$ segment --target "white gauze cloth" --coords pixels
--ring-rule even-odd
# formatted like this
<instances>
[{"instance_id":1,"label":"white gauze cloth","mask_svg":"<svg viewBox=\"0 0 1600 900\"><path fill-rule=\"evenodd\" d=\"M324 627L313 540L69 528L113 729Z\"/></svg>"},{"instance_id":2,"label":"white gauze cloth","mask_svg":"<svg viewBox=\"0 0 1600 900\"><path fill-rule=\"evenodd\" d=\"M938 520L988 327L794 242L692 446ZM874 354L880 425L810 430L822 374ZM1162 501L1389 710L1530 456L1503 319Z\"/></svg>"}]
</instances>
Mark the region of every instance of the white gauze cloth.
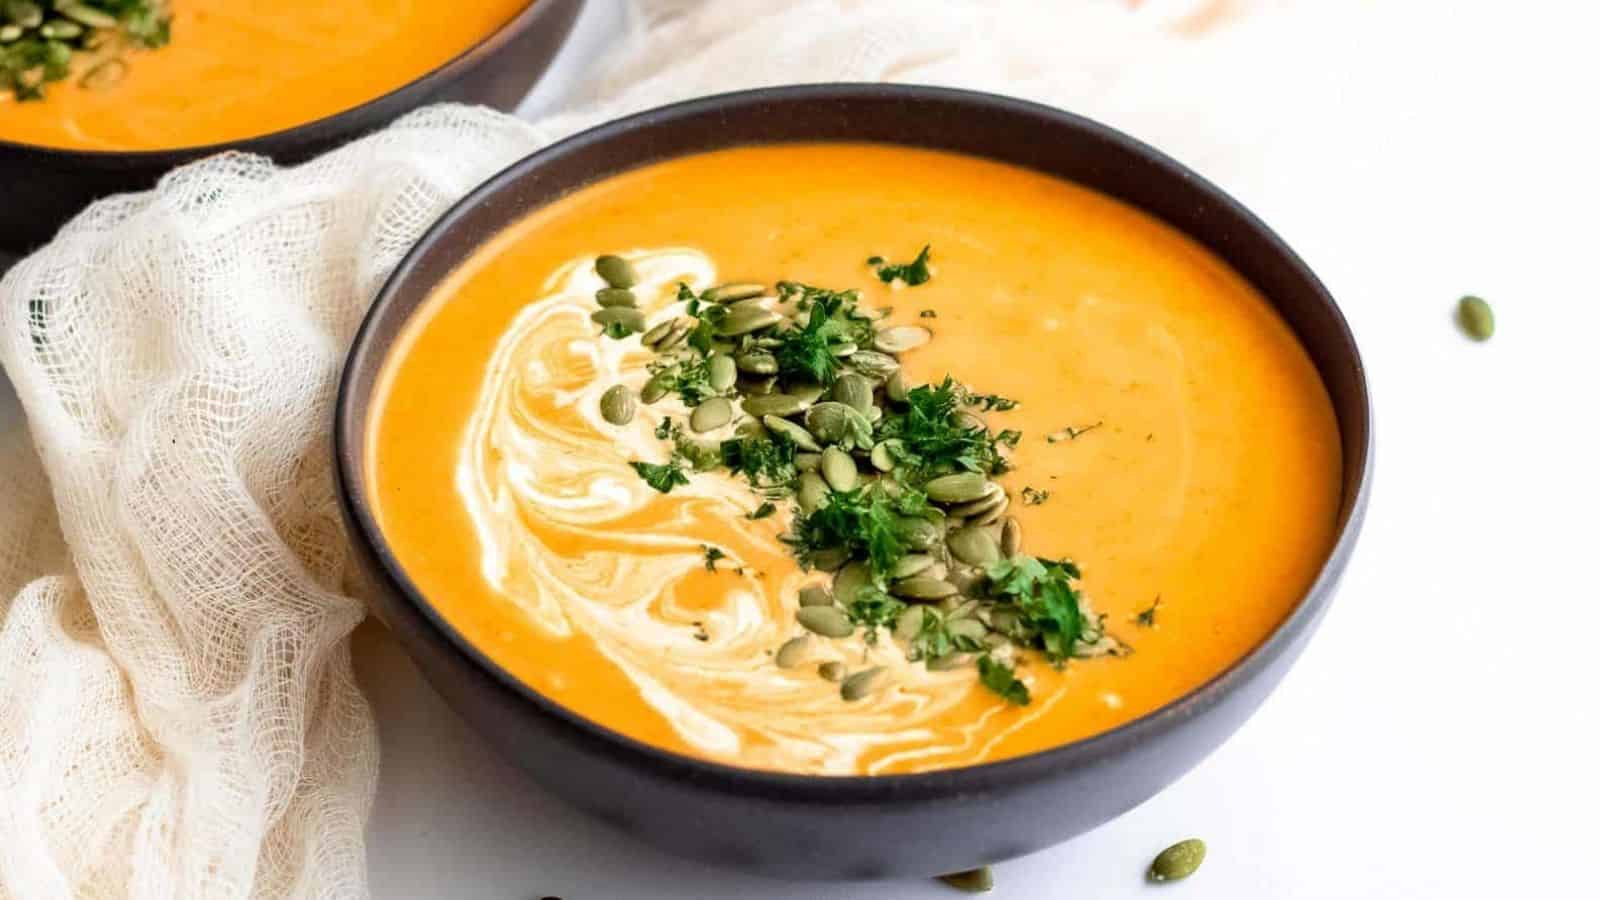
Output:
<instances>
[{"instance_id":1,"label":"white gauze cloth","mask_svg":"<svg viewBox=\"0 0 1600 900\"><path fill-rule=\"evenodd\" d=\"M1210 110L1207 129L1186 125L1207 98L1173 75L1207 46L1233 41L1273 65L1274 43L1230 38L1253 13L1226 2L1104 3L885 0L641 0L632 11L633 37L593 81L581 110L531 124L477 109L433 108L307 165L283 169L255 156L223 155L175 171L154 190L98 203L0 281L0 361L18 389L32 441L13 434L0 449L0 898L365 896L364 830L375 791L378 753L373 717L353 677L347 637L364 615L333 498L329 446L332 397L344 352L372 296L403 253L451 202L505 164L587 124L671 100L755 85L832 80L887 80L967 85L1046 100L1130 127L1214 175L1237 169L1241 147L1262 143L1262 118ZM1167 77L1157 90L1142 73L1160 56Z\"/></svg>"}]
</instances>

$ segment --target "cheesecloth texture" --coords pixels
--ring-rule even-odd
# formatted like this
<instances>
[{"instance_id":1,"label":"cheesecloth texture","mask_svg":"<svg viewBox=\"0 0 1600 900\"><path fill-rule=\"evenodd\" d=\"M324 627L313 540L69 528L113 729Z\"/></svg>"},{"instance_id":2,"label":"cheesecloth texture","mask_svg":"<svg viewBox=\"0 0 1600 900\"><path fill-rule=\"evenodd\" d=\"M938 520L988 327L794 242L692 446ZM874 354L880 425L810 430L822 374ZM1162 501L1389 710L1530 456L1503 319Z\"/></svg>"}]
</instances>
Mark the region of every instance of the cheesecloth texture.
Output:
<instances>
[{"instance_id":1,"label":"cheesecloth texture","mask_svg":"<svg viewBox=\"0 0 1600 900\"><path fill-rule=\"evenodd\" d=\"M672 100L758 85L839 80L926 82L995 90L1056 103L1138 128L1156 142L1184 128L1190 106L1169 87L1152 110L1140 65L1160 55L1170 74L1200 35L1248 13L1239 3L996 2L992 0L638 0L630 10L630 33L569 110L532 123L475 108L433 107L310 163L286 169L254 155L223 154L174 171L153 190L100 201L0 281L0 359L26 410L27 431L0 438L0 898L365 897L365 829L376 786L378 748L373 717L352 674L348 635L366 613L336 509L330 459L331 405L343 355L371 298L405 251L456 198L511 161L586 125ZM1213 170L1230 165L1253 120L1239 119L1215 148L1189 138L1187 160Z\"/></svg>"}]
</instances>

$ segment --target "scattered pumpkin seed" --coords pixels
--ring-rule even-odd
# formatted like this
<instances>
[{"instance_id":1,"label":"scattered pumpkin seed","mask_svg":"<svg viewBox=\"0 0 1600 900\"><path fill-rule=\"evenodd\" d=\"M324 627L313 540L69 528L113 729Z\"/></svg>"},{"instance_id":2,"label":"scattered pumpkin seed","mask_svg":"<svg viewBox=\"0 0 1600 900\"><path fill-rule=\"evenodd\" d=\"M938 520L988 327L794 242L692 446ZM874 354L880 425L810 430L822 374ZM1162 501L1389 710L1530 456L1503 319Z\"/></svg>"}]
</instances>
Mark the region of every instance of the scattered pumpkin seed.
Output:
<instances>
[{"instance_id":1,"label":"scattered pumpkin seed","mask_svg":"<svg viewBox=\"0 0 1600 900\"><path fill-rule=\"evenodd\" d=\"M0 25L0 44L9 43L16 41L22 36L24 30L21 25L9 24Z\"/></svg>"},{"instance_id":2,"label":"scattered pumpkin seed","mask_svg":"<svg viewBox=\"0 0 1600 900\"><path fill-rule=\"evenodd\" d=\"M897 368L887 379L885 383L885 393L888 399L895 403L906 403L909 390L902 371Z\"/></svg>"},{"instance_id":3,"label":"scattered pumpkin seed","mask_svg":"<svg viewBox=\"0 0 1600 900\"><path fill-rule=\"evenodd\" d=\"M787 641L781 645L775 655L775 663L782 668L794 668L802 664L811 651L811 639L806 636L798 636Z\"/></svg>"},{"instance_id":4,"label":"scattered pumpkin seed","mask_svg":"<svg viewBox=\"0 0 1600 900\"><path fill-rule=\"evenodd\" d=\"M797 622L807 630L819 635L832 638L842 638L850 636L856 629L844 611L836 606L805 606L798 609L796 615Z\"/></svg>"},{"instance_id":5,"label":"scattered pumpkin seed","mask_svg":"<svg viewBox=\"0 0 1600 900\"><path fill-rule=\"evenodd\" d=\"M871 450L869 459L872 465L881 472L891 472L894 468L895 462L891 445L896 439L892 439L877 443Z\"/></svg>"},{"instance_id":6,"label":"scattered pumpkin seed","mask_svg":"<svg viewBox=\"0 0 1600 900\"><path fill-rule=\"evenodd\" d=\"M665 353L682 343L694 328L687 319L680 318L674 321L671 331L657 342L653 349L659 353Z\"/></svg>"},{"instance_id":7,"label":"scattered pumpkin seed","mask_svg":"<svg viewBox=\"0 0 1600 900\"><path fill-rule=\"evenodd\" d=\"M966 617L954 617L946 626L948 634L955 640L962 642L962 645L974 645L982 642L988 631L987 627L978 619Z\"/></svg>"},{"instance_id":8,"label":"scattered pumpkin seed","mask_svg":"<svg viewBox=\"0 0 1600 900\"><path fill-rule=\"evenodd\" d=\"M856 373L843 373L836 379L831 392L832 400L845 403L865 415L873 408L873 399L874 385L868 378Z\"/></svg>"},{"instance_id":9,"label":"scattered pumpkin seed","mask_svg":"<svg viewBox=\"0 0 1600 900\"><path fill-rule=\"evenodd\" d=\"M926 607L918 606L909 606L897 616L892 636L901 641L909 641L916 637L922 630L925 618L931 614Z\"/></svg>"},{"instance_id":10,"label":"scattered pumpkin seed","mask_svg":"<svg viewBox=\"0 0 1600 900\"><path fill-rule=\"evenodd\" d=\"M1021 524L1015 517L1007 517L1004 521L1001 532L1000 547L1001 555L1006 558L1015 557L1021 548Z\"/></svg>"},{"instance_id":11,"label":"scattered pumpkin seed","mask_svg":"<svg viewBox=\"0 0 1600 900\"><path fill-rule=\"evenodd\" d=\"M877 351L862 350L853 354L850 359L850 364L854 369L862 374L875 378L887 379L900 369L900 364L894 357Z\"/></svg>"},{"instance_id":12,"label":"scattered pumpkin seed","mask_svg":"<svg viewBox=\"0 0 1600 900\"><path fill-rule=\"evenodd\" d=\"M637 405L632 391L624 385L617 384L602 393L599 406L603 418L612 425L620 426L627 425L634 417Z\"/></svg>"},{"instance_id":13,"label":"scattered pumpkin seed","mask_svg":"<svg viewBox=\"0 0 1600 900\"><path fill-rule=\"evenodd\" d=\"M918 575L891 583L888 591L897 597L923 601L933 601L956 595L960 592L955 585L941 579Z\"/></svg>"},{"instance_id":14,"label":"scattered pumpkin seed","mask_svg":"<svg viewBox=\"0 0 1600 900\"><path fill-rule=\"evenodd\" d=\"M986 566L1000 559L1000 549L996 541L985 529L975 526L966 526L953 532L946 537L946 542L952 556L964 563L975 566Z\"/></svg>"},{"instance_id":15,"label":"scattered pumpkin seed","mask_svg":"<svg viewBox=\"0 0 1600 900\"><path fill-rule=\"evenodd\" d=\"M609 287L598 290L594 296L599 306L606 307L624 306L631 307L637 307L637 299L632 291L626 288L613 288Z\"/></svg>"},{"instance_id":16,"label":"scattered pumpkin seed","mask_svg":"<svg viewBox=\"0 0 1600 900\"><path fill-rule=\"evenodd\" d=\"M990 491L988 478L976 472L961 472L930 479L924 487L925 492L930 500L946 504L970 502L984 497Z\"/></svg>"},{"instance_id":17,"label":"scattered pumpkin seed","mask_svg":"<svg viewBox=\"0 0 1600 900\"><path fill-rule=\"evenodd\" d=\"M991 503L993 504L986 510L971 516L970 521L974 524L986 526L999 522L1009 507L1010 500L1008 495L1001 491Z\"/></svg>"},{"instance_id":18,"label":"scattered pumpkin seed","mask_svg":"<svg viewBox=\"0 0 1600 900\"><path fill-rule=\"evenodd\" d=\"M801 589L798 596L799 605L803 607L814 606L831 606L834 602L833 598L826 588L820 585L812 584Z\"/></svg>"},{"instance_id":19,"label":"scattered pumpkin seed","mask_svg":"<svg viewBox=\"0 0 1600 900\"><path fill-rule=\"evenodd\" d=\"M69 40L81 36L85 30L81 24L64 19L52 19L42 25L39 29L39 35L49 40Z\"/></svg>"},{"instance_id":20,"label":"scattered pumpkin seed","mask_svg":"<svg viewBox=\"0 0 1600 900\"><path fill-rule=\"evenodd\" d=\"M729 283L709 288L701 294L702 298L711 301L729 303L762 295L765 291L765 285L754 283Z\"/></svg>"},{"instance_id":21,"label":"scattered pumpkin seed","mask_svg":"<svg viewBox=\"0 0 1600 900\"><path fill-rule=\"evenodd\" d=\"M739 370L747 373L767 375L778 373L778 363L776 358L772 353L763 351L750 351L737 354L734 358Z\"/></svg>"},{"instance_id":22,"label":"scattered pumpkin seed","mask_svg":"<svg viewBox=\"0 0 1600 900\"><path fill-rule=\"evenodd\" d=\"M846 448L869 448L872 444L872 427L869 421L856 409L846 404L835 401L822 401L806 410L804 418L806 428L823 444L837 444Z\"/></svg>"},{"instance_id":23,"label":"scattered pumpkin seed","mask_svg":"<svg viewBox=\"0 0 1600 900\"><path fill-rule=\"evenodd\" d=\"M899 560L890 571L889 575L891 579L898 579L907 578L925 572L937 563L933 556L925 554L908 554Z\"/></svg>"},{"instance_id":24,"label":"scattered pumpkin seed","mask_svg":"<svg viewBox=\"0 0 1600 900\"><path fill-rule=\"evenodd\" d=\"M667 336L673 329L675 321L669 319L652 327L641 335L641 344L647 347L651 347Z\"/></svg>"},{"instance_id":25,"label":"scattered pumpkin seed","mask_svg":"<svg viewBox=\"0 0 1600 900\"><path fill-rule=\"evenodd\" d=\"M638 309L624 306L614 306L600 309L591 315L591 319L596 323L602 326L620 325L631 332L642 332L646 326L645 316Z\"/></svg>"},{"instance_id":26,"label":"scattered pumpkin seed","mask_svg":"<svg viewBox=\"0 0 1600 900\"><path fill-rule=\"evenodd\" d=\"M857 672L844 679L841 688L841 696L845 701L852 702L863 699L887 685L889 674L888 670L881 666L875 666Z\"/></svg>"},{"instance_id":27,"label":"scattered pumpkin seed","mask_svg":"<svg viewBox=\"0 0 1600 900\"><path fill-rule=\"evenodd\" d=\"M987 892L993 889L994 884L992 872L988 866L980 868L938 876L938 880L949 886L968 893L980 893Z\"/></svg>"},{"instance_id":28,"label":"scattered pumpkin seed","mask_svg":"<svg viewBox=\"0 0 1600 900\"><path fill-rule=\"evenodd\" d=\"M841 492L853 490L859 483L859 474L851 455L835 446L829 446L821 453L820 472L833 490Z\"/></svg>"},{"instance_id":29,"label":"scattered pumpkin seed","mask_svg":"<svg viewBox=\"0 0 1600 900\"><path fill-rule=\"evenodd\" d=\"M654 376L645 383L640 392L640 400L647 405L656 403L670 392L672 381L670 374L663 372Z\"/></svg>"},{"instance_id":30,"label":"scattered pumpkin seed","mask_svg":"<svg viewBox=\"0 0 1600 900\"><path fill-rule=\"evenodd\" d=\"M56 9L61 15L89 28L115 28L118 24L116 17L105 12L79 3L57 3Z\"/></svg>"},{"instance_id":31,"label":"scattered pumpkin seed","mask_svg":"<svg viewBox=\"0 0 1600 900\"><path fill-rule=\"evenodd\" d=\"M733 358L723 354L719 354L711 357L707 362L707 379L712 389L718 392L726 392L734 386L737 380L737 368Z\"/></svg>"},{"instance_id":32,"label":"scattered pumpkin seed","mask_svg":"<svg viewBox=\"0 0 1600 900\"><path fill-rule=\"evenodd\" d=\"M847 607L856 600L858 593L872 582L871 568L859 561L854 561L843 566L835 576L832 587L832 593L836 602L843 606Z\"/></svg>"},{"instance_id":33,"label":"scattered pumpkin seed","mask_svg":"<svg viewBox=\"0 0 1600 900\"><path fill-rule=\"evenodd\" d=\"M717 326L717 333L729 337L736 337L770 327L781 322L783 317L779 313L761 306L746 306L731 311Z\"/></svg>"},{"instance_id":34,"label":"scattered pumpkin seed","mask_svg":"<svg viewBox=\"0 0 1600 900\"><path fill-rule=\"evenodd\" d=\"M895 535L912 551L923 552L932 550L942 542L942 528L927 519L908 517L901 517L894 522Z\"/></svg>"},{"instance_id":35,"label":"scattered pumpkin seed","mask_svg":"<svg viewBox=\"0 0 1600 900\"><path fill-rule=\"evenodd\" d=\"M712 397L703 401L691 412L689 420L690 427L694 432L702 433L722 427L732 421L734 410L731 401L724 397Z\"/></svg>"},{"instance_id":36,"label":"scattered pumpkin seed","mask_svg":"<svg viewBox=\"0 0 1600 900\"><path fill-rule=\"evenodd\" d=\"M803 511L809 513L821 507L826 501L829 491L826 483L817 472L803 472L799 477L796 489L796 499Z\"/></svg>"},{"instance_id":37,"label":"scattered pumpkin seed","mask_svg":"<svg viewBox=\"0 0 1600 900\"><path fill-rule=\"evenodd\" d=\"M1189 877L1201 866L1206 854L1205 842L1197 838L1190 838L1171 845L1156 856L1147 873L1149 880L1155 882L1164 882L1180 880Z\"/></svg>"},{"instance_id":38,"label":"scattered pumpkin seed","mask_svg":"<svg viewBox=\"0 0 1600 900\"><path fill-rule=\"evenodd\" d=\"M818 667L818 674L826 680L833 682L837 682L843 679L845 672L845 667L843 663L836 661L823 662Z\"/></svg>"},{"instance_id":39,"label":"scattered pumpkin seed","mask_svg":"<svg viewBox=\"0 0 1600 900\"><path fill-rule=\"evenodd\" d=\"M810 561L812 568L824 572L830 572L840 569L850 558L850 553L846 548L837 546L822 549L811 554Z\"/></svg>"},{"instance_id":40,"label":"scattered pumpkin seed","mask_svg":"<svg viewBox=\"0 0 1600 900\"><path fill-rule=\"evenodd\" d=\"M793 415L803 412L808 404L793 395L784 393L773 393L743 398L743 411L748 415L760 417L773 416L779 417Z\"/></svg>"},{"instance_id":41,"label":"scattered pumpkin seed","mask_svg":"<svg viewBox=\"0 0 1600 900\"><path fill-rule=\"evenodd\" d=\"M968 666L972 664L975 658L974 654L963 652L953 652L925 661L925 667L931 671L948 671Z\"/></svg>"},{"instance_id":42,"label":"scattered pumpkin seed","mask_svg":"<svg viewBox=\"0 0 1600 900\"><path fill-rule=\"evenodd\" d=\"M625 259L619 256L607 254L597 258L595 264L595 271L608 285L614 288L630 288L638 283L638 275L633 266Z\"/></svg>"},{"instance_id":43,"label":"scattered pumpkin seed","mask_svg":"<svg viewBox=\"0 0 1600 900\"><path fill-rule=\"evenodd\" d=\"M1459 324L1466 333L1475 340L1484 341L1491 337L1495 330L1495 322L1492 307L1480 297L1468 295L1462 297L1458 303L1457 316Z\"/></svg>"},{"instance_id":44,"label":"scattered pumpkin seed","mask_svg":"<svg viewBox=\"0 0 1600 900\"><path fill-rule=\"evenodd\" d=\"M987 514L996 506L1003 502L1004 491L998 484L991 482L987 485L984 495L975 500L953 506L948 510L951 516L970 517Z\"/></svg>"},{"instance_id":45,"label":"scattered pumpkin seed","mask_svg":"<svg viewBox=\"0 0 1600 900\"><path fill-rule=\"evenodd\" d=\"M814 472L820 470L821 458L821 454L813 452L797 452L795 456L794 461L797 470L803 472L811 471ZM809 433L807 435L809 439Z\"/></svg>"},{"instance_id":46,"label":"scattered pumpkin seed","mask_svg":"<svg viewBox=\"0 0 1600 900\"><path fill-rule=\"evenodd\" d=\"M80 86L89 90L100 91L109 89L122 81L128 70L127 64L119 58L112 58L103 61L88 69L79 80ZM0 35L1 42L4 35Z\"/></svg>"},{"instance_id":47,"label":"scattered pumpkin seed","mask_svg":"<svg viewBox=\"0 0 1600 900\"><path fill-rule=\"evenodd\" d=\"M781 434L789 438L798 449L815 453L821 453L822 447L805 428L780 416L768 414L762 416L761 420L768 429L777 434ZM745 403L745 413L752 413L748 399Z\"/></svg>"},{"instance_id":48,"label":"scattered pumpkin seed","mask_svg":"<svg viewBox=\"0 0 1600 900\"><path fill-rule=\"evenodd\" d=\"M873 345L875 350L891 354L901 354L925 345L932 339L932 332L925 327L914 325L901 325L879 330L874 337Z\"/></svg>"}]
</instances>

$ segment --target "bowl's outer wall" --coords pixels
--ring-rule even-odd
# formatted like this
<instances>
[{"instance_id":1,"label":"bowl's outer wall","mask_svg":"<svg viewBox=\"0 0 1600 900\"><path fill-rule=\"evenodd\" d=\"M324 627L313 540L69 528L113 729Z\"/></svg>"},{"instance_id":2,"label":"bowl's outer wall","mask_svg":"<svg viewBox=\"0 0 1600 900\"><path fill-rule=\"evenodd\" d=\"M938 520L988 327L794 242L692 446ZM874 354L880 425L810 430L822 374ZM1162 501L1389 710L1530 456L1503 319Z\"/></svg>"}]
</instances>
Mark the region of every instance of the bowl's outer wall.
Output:
<instances>
[{"instance_id":1,"label":"bowl's outer wall","mask_svg":"<svg viewBox=\"0 0 1600 900\"><path fill-rule=\"evenodd\" d=\"M0 251L21 254L47 241L61 225L93 201L112 194L147 189L172 168L227 149L258 153L284 164L299 163L384 126L410 110L436 102L461 102L508 110L516 106L549 65L567 37L585 0L540 0L495 35L440 68L396 90L347 111L271 135L209 147L140 153L78 153L0 141Z\"/></svg>"},{"instance_id":2,"label":"bowl's outer wall","mask_svg":"<svg viewBox=\"0 0 1600 900\"><path fill-rule=\"evenodd\" d=\"M930 88L842 85L760 91L680 104L582 134L511 167L445 216L394 273L358 338L341 389L336 438L340 496L360 561L381 588L377 609L442 696L488 739L555 793L658 846L706 861L795 878L923 876L990 863L1051 845L1097 826L1148 799L1214 750L1251 714L1286 672L1324 612L1355 539L1368 486L1369 406L1359 355L1337 308L1313 275L1267 228L1215 188L1147 147L1081 118L1018 101ZM686 759L631 741L572 715L519 684L459 638L412 588L378 541L365 498L362 446L373 387L386 352L411 313L446 274L504 225L582 185L659 159L741 143L827 139L879 141L945 149L1019 164L1091 186L1154 214L1210 247L1265 293L1301 339L1325 381L1339 416L1346 464L1340 540L1308 598L1271 638L1223 675L1172 705L1099 737L1021 759L917 776L824 779L753 772Z\"/></svg>"}]
</instances>

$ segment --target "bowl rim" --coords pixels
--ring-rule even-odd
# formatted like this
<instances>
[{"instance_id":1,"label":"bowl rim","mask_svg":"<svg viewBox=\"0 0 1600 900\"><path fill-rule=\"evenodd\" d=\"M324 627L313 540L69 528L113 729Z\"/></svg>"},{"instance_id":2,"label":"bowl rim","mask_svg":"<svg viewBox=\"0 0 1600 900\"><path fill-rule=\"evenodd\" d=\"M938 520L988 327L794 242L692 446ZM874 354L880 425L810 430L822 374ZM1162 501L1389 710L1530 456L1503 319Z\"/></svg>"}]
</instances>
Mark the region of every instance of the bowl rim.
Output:
<instances>
[{"instance_id":1,"label":"bowl rim","mask_svg":"<svg viewBox=\"0 0 1600 900\"><path fill-rule=\"evenodd\" d=\"M1061 768L1089 765L1157 737L1211 707L1288 651L1321 617L1353 550L1370 494L1373 463L1372 403L1365 367L1345 317L1321 281L1275 232L1231 196L1155 148L1091 119L1050 106L993 93L923 85L841 82L768 87L705 96L638 112L571 135L512 163L454 203L405 255L376 294L353 339L340 380L334 414L334 449L338 501L353 528L349 538L377 562L385 587L415 611L476 668L539 713L565 725L621 761L651 766L658 774L716 786L725 793L788 802L839 804L898 803L1033 782ZM1165 177L1183 179L1251 227L1314 293L1333 321L1358 393L1358 422L1339 421L1341 437L1348 427L1365 430L1357 460L1346 458L1345 486L1341 493L1338 533L1314 579L1295 606L1265 638L1217 674L1169 702L1109 730L1063 744L1001 760L914 773L832 775L765 770L712 761L648 744L571 710L512 675L461 635L413 584L383 538L365 484L366 411L354 393L359 372L384 366L389 348L373 344L378 321L423 259L474 209L532 176L549 162L644 131L711 113L733 114L745 108L785 102L887 100L931 100L1047 119L1053 124L1110 143L1163 171ZM519 220L539 207L518 208ZM625 169L605 174L588 185L621 173Z\"/></svg>"},{"instance_id":2,"label":"bowl rim","mask_svg":"<svg viewBox=\"0 0 1600 900\"><path fill-rule=\"evenodd\" d=\"M205 157L228 151L271 152L269 145L299 137L300 133L318 131L335 126L340 119L360 112L374 105L397 99L402 94L426 89L441 81L447 81L496 52L536 22L553 5L542 0L524 0L523 8L496 29L444 62L389 90L347 108L310 120L261 134L204 144L140 150L115 150L59 147L0 139L0 151L29 152L43 155L67 164L107 162L177 165L180 161ZM580 5L587 0L576 0Z\"/></svg>"}]
</instances>

